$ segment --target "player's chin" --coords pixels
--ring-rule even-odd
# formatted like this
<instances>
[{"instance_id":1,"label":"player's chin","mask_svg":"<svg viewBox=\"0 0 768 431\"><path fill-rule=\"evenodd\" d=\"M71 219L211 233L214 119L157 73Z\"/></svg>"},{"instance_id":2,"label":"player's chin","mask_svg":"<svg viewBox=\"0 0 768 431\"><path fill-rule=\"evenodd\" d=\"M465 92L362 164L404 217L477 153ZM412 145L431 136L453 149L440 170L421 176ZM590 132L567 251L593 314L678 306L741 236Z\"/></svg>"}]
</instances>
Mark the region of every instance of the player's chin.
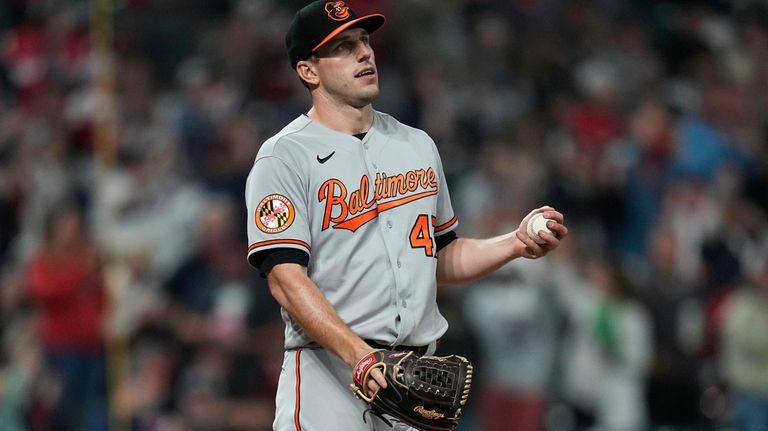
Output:
<instances>
[{"instance_id":1,"label":"player's chin","mask_svg":"<svg viewBox=\"0 0 768 431\"><path fill-rule=\"evenodd\" d=\"M353 104L354 106L363 107L372 103L376 98L379 94L379 90L378 85L373 86L369 86L360 90L355 96Z\"/></svg>"},{"instance_id":2,"label":"player's chin","mask_svg":"<svg viewBox=\"0 0 768 431\"><path fill-rule=\"evenodd\" d=\"M372 80L365 83L361 86L361 94L367 95L369 97L375 98L380 93L379 85L377 80Z\"/></svg>"}]
</instances>

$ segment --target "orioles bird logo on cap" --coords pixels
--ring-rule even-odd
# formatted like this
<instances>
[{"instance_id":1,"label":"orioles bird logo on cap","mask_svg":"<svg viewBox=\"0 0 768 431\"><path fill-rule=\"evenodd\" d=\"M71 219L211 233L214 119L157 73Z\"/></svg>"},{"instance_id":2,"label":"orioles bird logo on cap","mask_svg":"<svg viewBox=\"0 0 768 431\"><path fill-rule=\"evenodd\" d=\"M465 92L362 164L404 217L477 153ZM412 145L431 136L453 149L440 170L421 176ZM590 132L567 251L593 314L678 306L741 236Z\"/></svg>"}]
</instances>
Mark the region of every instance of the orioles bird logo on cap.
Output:
<instances>
[{"instance_id":1,"label":"orioles bird logo on cap","mask_svg":"<svg viewBox=\"0 0 768 431\"><path fill-rule=\"evenodd\" d=\"M327 2L325 5L325 9L329 17L334 20L338 21L342 21L350 17L349 8L343 1L334 1L332 2Z\"/></svg>"}]
</instances>

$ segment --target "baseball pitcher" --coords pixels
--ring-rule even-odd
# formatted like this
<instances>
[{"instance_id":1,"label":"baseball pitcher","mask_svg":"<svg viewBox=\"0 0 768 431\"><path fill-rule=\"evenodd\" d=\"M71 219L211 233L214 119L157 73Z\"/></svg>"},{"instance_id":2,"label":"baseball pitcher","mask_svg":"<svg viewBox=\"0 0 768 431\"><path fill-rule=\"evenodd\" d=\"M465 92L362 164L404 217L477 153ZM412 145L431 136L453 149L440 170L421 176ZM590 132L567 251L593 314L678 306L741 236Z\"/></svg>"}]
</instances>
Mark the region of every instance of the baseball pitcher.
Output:
<instances>
[{"instance_id":1,"label":"baseball pitcher","mask_svg":"<svg viewBox=\"0 0 768 431\"><path fill-rule=\"evenodd\" d=\"M359 16L346 2L318 0L298 11L286 35L286 44L291 67L312 96L312 107L263 144L245 186L248 210L249 262L267 277L271 293L281 306L285 328L285 355L276 398L274 429L279 431L443 430L454 430L469 394L472 375L471 361L456 355L434 357L437 342L449 327L436 304L437 286L464 283L484 276L516 257L539 258L555 248L567 234L562 214L547 206L532 211L515 231L488 239L459 238L455 232L458 222L453 211L439 153L428 134L373 109L372 104L379 92L379 74L369 37L386 21L382 14ZM544 213L551 233L541 231L542 244L535 243L526 232L527 220L535 213Z\"/></svg>"}]
</instances>

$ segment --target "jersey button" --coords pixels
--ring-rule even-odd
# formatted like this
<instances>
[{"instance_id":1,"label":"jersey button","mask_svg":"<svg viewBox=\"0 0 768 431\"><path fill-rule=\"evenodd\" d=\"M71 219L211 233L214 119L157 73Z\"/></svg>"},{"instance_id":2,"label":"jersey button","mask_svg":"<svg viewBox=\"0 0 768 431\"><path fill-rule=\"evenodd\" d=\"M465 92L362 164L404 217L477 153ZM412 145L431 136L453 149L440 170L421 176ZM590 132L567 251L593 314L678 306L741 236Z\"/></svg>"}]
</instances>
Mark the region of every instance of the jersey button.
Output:
<instances>
[{"instance_id":1,"label":"jersey button","mask_svg":"<svg viewBox=\"0 0 768 431\"><path fill-rule=\"evenodd\" d=\"M386 223L387 227L391 229L393 226L393 225L391 221L387 221Z\"/></svg>"},{"instance_id":2,"label":"jersey button","mask_svg":"<svg viewBox=\"0 0 768 431\"><path fill-rule=\"evenodd\" d=\"M373 168L376 169L378 168L376 163L372 163Z\"/></svg>"},{"instance_id":3,"label":"jersey button","mask_svg":"<svg viewBox=\"0 0 768 431\"><path fill-rule=\"evenodd\" d=\"M400 260L398 260L397 263L397 267L400 268L401 268L402 264Z\"/></svg>"}]
</instances>

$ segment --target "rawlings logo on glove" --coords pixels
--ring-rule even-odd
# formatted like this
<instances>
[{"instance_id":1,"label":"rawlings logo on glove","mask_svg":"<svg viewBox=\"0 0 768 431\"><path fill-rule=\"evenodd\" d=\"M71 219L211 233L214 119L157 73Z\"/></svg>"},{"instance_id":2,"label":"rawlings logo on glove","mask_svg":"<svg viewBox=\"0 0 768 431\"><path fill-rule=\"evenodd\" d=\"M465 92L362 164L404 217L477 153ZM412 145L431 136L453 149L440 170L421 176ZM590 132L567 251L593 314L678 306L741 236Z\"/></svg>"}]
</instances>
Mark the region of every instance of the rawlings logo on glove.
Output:
<instances>
[{"instance_id":1,"label":"rawlings logo on glove","mask_svg":"<svg viewBox=\"0 0 768 431\"><path fill-rule=\"evenodd\" d=\"M473 367L466 358L456 355L442 357L432 356L418 357L414 352L377 350L360 359L353 370L353 384L351 388L358 398L362 399L370 405L370 411L391 425L390 419L402 422L423 431L453 431L457 425L461 414L461 410L467 401L472 381ZM386 379L388 386L370 393L368 386L371 370L379 368Z\"/></svg>"}]
</instances>

